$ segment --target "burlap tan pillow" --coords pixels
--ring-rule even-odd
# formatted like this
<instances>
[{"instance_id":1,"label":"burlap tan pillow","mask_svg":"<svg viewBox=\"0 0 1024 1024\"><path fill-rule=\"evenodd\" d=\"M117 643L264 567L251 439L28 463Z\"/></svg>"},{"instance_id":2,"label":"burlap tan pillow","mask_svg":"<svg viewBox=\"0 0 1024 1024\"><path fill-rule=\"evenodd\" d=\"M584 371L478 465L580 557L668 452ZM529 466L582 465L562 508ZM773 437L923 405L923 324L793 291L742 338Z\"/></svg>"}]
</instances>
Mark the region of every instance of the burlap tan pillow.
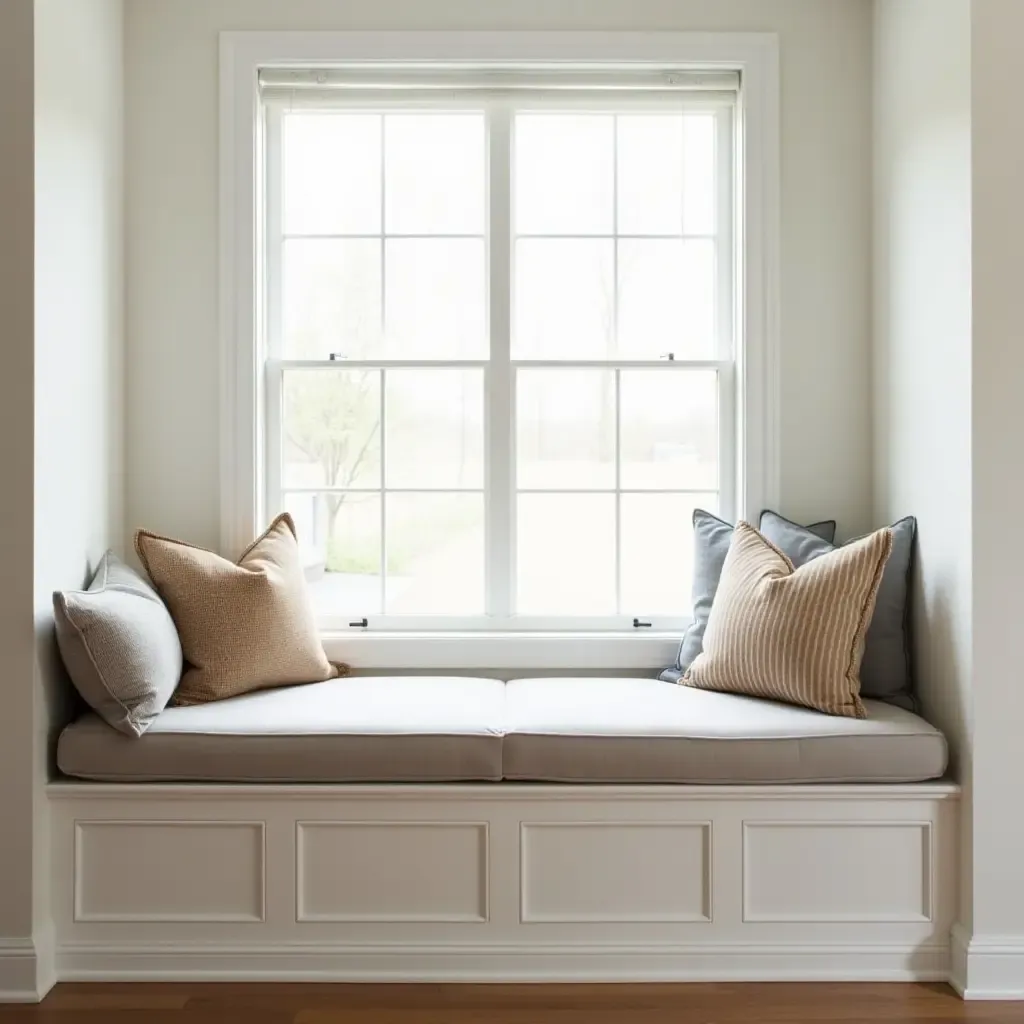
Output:
<instances>
[{"instance_id":1,"label":"burlap tan pillow","mask_svg":"<svg viewBox=\"0 0 1024 1024\"><path fill-rule=\"evenodd\" d=\"M323 681L341 674L328 660L320 642L305 583L293 520L284 513L244 553L236 564L211 551L141 530L135 534L135 549L176 624L187 666L172 702L177 705L205 703L268 687Z\"/></svg>"},{"instance_id":2,"label":"burlap tan pillow","mask_svg":"<svg viewBox=\"0 0 1024 1024\"><path fill-rule=\"evenodd\" d=\"M864 640L884 567L892 548L892 532L886 528L794 569L792 561L747 523L736 526L705 633L702 651L680 682L697 688L740 693L807 706L830 714L861 718L867 716L860 698L859 670Z\"/></svg>"}]
</instances>

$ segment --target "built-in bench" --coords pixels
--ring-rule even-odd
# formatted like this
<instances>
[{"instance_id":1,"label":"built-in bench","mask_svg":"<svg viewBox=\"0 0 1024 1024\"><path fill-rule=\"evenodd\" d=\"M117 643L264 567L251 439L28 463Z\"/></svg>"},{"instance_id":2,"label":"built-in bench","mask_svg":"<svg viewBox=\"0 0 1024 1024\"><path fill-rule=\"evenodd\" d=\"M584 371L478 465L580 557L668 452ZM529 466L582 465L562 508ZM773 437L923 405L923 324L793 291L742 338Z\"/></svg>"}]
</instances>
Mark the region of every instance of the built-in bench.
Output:
<instances>
[{"instance_id":1,"label":"built-in bench","mask_svg":"<svg viewBox=\"0 0 1024 1024\"><path fill-rule=\"evenodd\" d=\"M938 778L946 765L946 744L935 728L908 712L869 700L866 720L835 718L796 708L639 679L560 678L512 680L409 676L356 678L256 694L206 706L167 709L141 739L127 739L89 715L70 725L59 738L58 761L65 778L50 783L52 892L57 974L61 979L304 979L371 980L936 979L949 977L957 886L958 786Z\"/></svg>"}]
</instances>

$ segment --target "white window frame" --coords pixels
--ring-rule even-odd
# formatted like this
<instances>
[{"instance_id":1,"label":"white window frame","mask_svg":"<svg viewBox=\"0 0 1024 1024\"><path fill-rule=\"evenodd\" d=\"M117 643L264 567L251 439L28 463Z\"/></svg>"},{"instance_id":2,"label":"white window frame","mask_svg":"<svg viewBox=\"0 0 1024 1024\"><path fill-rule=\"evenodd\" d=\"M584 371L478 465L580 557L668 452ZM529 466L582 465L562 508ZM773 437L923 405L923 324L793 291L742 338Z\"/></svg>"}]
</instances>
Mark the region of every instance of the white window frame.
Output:
<instances>
[{"instance_id":1,"label":"white window frame","mask_svg":"<svg viewBox=\"0 0 1024 1024\"><path fill-rule=\"evenodd\" d=\"M743 168L734 202L737 247L734 280L736 307L734 381L719 390L735 396L736 410L722 410L723 428L735 426L735 437L725 439L737 462L736 473L723 466L722 497L740 517L754 518L765 505L778 505L777 352L778 325L779 167L778 46L771 34L358 32L354 33L222 33L221 38L221 227L222 519L221 541L224 554L236 554L260 531L264 504L264 428L268 392L256 340L263 333L257 283L263 275L257 220L262 194L263 124L257 81L261 69L355 63L400 62L515 66L618 67L635 71L685 68L738 71L742 82L734 135L736 165ZM581 629L571 620L517 622L517 632L427 632L415 621L404 622L402 632L325 632L327 650L361 667L416 668L568 669L609 668L646 670L672 662L679 628L633 631Z\"/></svg>"}]
</instances>

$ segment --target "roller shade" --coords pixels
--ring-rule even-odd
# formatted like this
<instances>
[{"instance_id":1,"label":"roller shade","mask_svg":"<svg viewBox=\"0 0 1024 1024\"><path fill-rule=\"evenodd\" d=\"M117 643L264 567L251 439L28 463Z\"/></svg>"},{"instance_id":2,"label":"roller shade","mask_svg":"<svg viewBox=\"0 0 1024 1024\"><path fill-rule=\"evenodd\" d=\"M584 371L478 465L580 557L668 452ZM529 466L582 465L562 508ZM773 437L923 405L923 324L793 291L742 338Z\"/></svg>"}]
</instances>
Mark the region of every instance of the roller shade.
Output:
<instances>
[{"instance_id":1,"label":"roller shade","mask_svg":"<svg viewBox=\"0 0 1024 1024\"><path fill-rule=\"evenodd\" d=\"M528 68L447 66L375 65L311 68L269 68L259 71L259 85L264 101L287 104L359 98L444 95L480 97L540 93L568 95L634 94L641 97L697 95L703 101L734 101L741 81L737 71L621 67L603 68L532 67Z\"/></svg>"}]
</instances>

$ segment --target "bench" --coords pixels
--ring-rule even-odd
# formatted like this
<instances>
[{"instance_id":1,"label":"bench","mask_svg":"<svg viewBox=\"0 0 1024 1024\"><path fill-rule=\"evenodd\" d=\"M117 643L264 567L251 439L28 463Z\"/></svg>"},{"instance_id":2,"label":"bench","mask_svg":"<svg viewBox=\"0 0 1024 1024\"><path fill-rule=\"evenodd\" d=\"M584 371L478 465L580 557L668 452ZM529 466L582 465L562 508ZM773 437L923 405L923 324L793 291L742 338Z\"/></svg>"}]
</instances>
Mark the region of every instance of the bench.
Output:
<instances>
[{"instance_id":1,"label":"bench","mask_svg":"<svg viewBox=\"0 0 1024 1024\"><path fill-rule=\"evenodd\" d=\"M834 718L796 708L632 678L498 679L383 675L258 693L213 705L167 709L140 740L126 739L89 714L66 728L57 747L63 777L50 783L53 908L58 976L64 979L225 979L422 980L945 979L949 973L957 888L958 786L942 779L947 749L941 733L907 711L870 701L866 720Z\"/></svg>"}]
</instances>

